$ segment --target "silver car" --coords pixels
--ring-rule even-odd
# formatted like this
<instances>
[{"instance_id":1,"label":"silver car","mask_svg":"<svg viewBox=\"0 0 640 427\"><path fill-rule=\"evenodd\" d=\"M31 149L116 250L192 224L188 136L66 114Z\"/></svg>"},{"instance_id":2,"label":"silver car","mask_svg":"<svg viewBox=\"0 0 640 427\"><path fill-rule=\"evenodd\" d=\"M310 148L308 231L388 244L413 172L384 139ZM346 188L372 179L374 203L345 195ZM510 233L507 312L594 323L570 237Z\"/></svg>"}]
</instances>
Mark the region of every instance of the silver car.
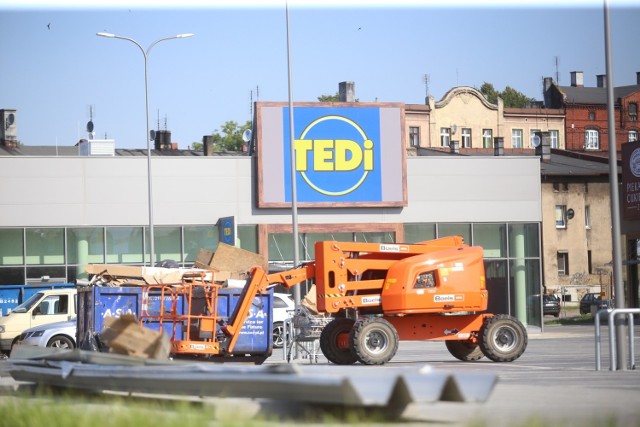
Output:
<instances>
[{"instance_id":1,"label":"silver car","mask_svg":"<svg viewBox=\"0 0 640 427\"><path fill-rule=\"evenodd\" d=\"M71 320L33 327L22 332L17 341L18 344L30 346L51 347L66 349L72 349L76 347L76 336L77 322L75 318Z\"/></svg>"}]
</instances>

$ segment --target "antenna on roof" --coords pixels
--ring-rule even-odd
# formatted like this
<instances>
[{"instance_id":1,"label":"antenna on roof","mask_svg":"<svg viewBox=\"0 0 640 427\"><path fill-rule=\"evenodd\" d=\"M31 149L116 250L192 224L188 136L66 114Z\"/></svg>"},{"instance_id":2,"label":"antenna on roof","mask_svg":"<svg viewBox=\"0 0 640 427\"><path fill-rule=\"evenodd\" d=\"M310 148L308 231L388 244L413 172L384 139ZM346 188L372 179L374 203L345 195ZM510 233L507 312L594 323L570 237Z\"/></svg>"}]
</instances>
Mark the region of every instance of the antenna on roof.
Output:
<instances>
[{"instance_id":1,"label":"antenna on roof","mask_svg":"<svg viewBox=\"0 0 640 427\"><path fill-rule=\"evenodd\" d=\"M555 56L555 60L556 78L556 82L559 86L560 81L559 80L559 56Z\"/></svg>"},{"instance_id":2,"label":"antenna on roof","mask_svg":"<svg viewBox=\"0 0 640 427\"><path fill-rule=\"evenodd\" d=\"M429 89L430 75L428 74L424 74L423 79L424 84L425 82L425 88L426 94L425 99L425 103L428 104L429 93Z\"/></svg>"},{"instance_id":3,"label":"antenna on roof","mask_svg":"<svg viewBox=\"0 0 640 427\"><path fill-rule=\"evenodd\" d=\"M86 131L87 131L89 135L89 139L93 139L94 134L95 136L94 128L94 124L92 120L93 118L93 108L90 104L89 108L90 118L86 126Z\"/></svg>"}]
</instances>

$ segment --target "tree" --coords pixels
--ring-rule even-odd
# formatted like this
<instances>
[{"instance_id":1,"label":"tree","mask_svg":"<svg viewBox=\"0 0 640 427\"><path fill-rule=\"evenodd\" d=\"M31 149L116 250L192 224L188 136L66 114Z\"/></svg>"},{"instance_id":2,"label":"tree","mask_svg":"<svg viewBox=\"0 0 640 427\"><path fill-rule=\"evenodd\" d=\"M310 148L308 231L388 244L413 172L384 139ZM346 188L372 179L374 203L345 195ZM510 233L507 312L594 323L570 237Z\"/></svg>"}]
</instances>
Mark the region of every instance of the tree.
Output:
<instances>
[{"instance_id":1,"label":"tree","mask_svg":"<svg viewBox=\"0 0 640 427\"><path fill-rule=\"evenodd\" d=\"M495 90L494 86L490 83L484 82L480 89L480 91L490 103L496 104L498 97L502 98L505 107L519 108L523 108L529 103L536 100L528 97L522 93L508 86L501 92Z\"/></svg>"},{"instance_id":2,"label":"tree","mask_svg":"<svg viewBox=\"0 0 640 427\"><path fill-rule=\"evenodd\" d=\"M340 97L339 92L337 92L333 95L322 95L317 97L318 101L321 102L340 102ZM356 98L354 102L359 102L359 99Z\"/></svg>"},{"instance_id":3,"label":"tree","mask_svg":"<svg viewBox=\"0 0 640 427\"><path fill-rule=\"evenodd\" d=\"M242 138L244 132L252 127L251 121L244 122L246 123L240 126L236 121L227 121L222 126L220 132L217 128L211 135L213 140L213 151L242 151L242 146L244 142ZM193 142L192 146L194 150L200 150L204 147L202 143Z\"/></svg>"},{"instance_id":4,"label":"tree","mask_svg":"<svg viewBox=\"0 0 640 427\"><path fill-rule=\"evenodd\" d=\"M317 98L319 102L339 102L340 99L338 91L337 93L336 91L335 95L322 95Z\"/></svg>"}]
</instances>

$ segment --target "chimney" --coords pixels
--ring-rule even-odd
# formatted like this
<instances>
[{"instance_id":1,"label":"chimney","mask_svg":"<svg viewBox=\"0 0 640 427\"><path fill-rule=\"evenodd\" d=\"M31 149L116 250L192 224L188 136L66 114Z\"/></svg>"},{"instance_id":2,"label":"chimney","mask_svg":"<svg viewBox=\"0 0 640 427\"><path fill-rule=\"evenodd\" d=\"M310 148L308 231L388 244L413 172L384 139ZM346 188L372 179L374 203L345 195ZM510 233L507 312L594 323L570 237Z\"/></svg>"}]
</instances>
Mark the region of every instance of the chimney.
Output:
<instances>
[{"instance_id":1,"label":"chimney","mask_svg":"<svg viewBox=\"0 0 640 427\"><path fill-rule=\"evenodd\" d=\"M166 130L159 130L155 132L154 147L155 150L172 150L171 137L171 132Z\"/></svg>"},{"instance_id":2,"label":"chimney","mask_svg":"<svg viewBox=\"0 0 640 427\"><path fill-rule=\"evenodd\" d=\"M0 109L0 118L2 121L0 124L0 145L8 149L13 149L17 148L18 141L17 138L17 126L16 121L17 113L15 109Z\"/></svg>"},{"instance_id":3,"label":"chimney","mask_svg":"<svg viewBox=\"0 0 640 427\"><path fill-rule=\"evenodd\" d=\"M203 146L204 156L212 156L213 152L213 136L211 135L204 135L202 141L203 139Z\"/></svg>"},{"instance_id":4,"label":"chimney","mask_svg":"<svg viewBox=\"0 0 640 427\"><path fill-rule=\"evenodd\" d=\"M574 71L570 73L571 75L571 86L574 87L584 87L583 71Z\"/></svg>"},{"instance_id":5,"label":"chimney","mask_svg":"<svg viewBox=\"0 0 640 427\"><path fill-rule=\"evenodd\" d=\"M606 74L596 75L597 83L597 87L600 88L606 88Z\"/></svg>"},{"instance_id":6,"label":"chimney","mask_svg":"<svg viewBox=\"0 0 640 427\"><path fill-rule=\"evenodd\" d=\"M355 102L355 82L339 82L339 102Z\"/></svg>"},{"instance_id":7,"label":"chimney","mask_svg":"<svg viewBox=\"0 0 640 427\"><path fill-rule=\"evenodd\" d=\"M535 154L541 157L542 162L549 162L550 160L551 149L550 146L550 131L545 131L543 132L535 132L535 136L539 138L538 143L535 147Z\"/></svg>"},{"instance_id":8,"label":"chimney","mask_svg":"<svg viewBox=\"0 0 640 427\"><path fill-rule=\"evenodd\" d=\"M636 72L636 84L639 85L640 85L640 72Z\"/></svg>"},{"instance_id":9,"label":"chimney","mask_svg":"<svg viewBox=\"0 0 640 427\"><path fill-rule=\"evenodd\" d=\"M553 78L551 77L544 77L543 82L543 92L545 92L546 93L551 87L553 83Z\"/></svg>"},{"instance_id":10,"label":"chimney","mask_svg":"<svg viewBox=\"0 0 640 427\"><path fill-rule=\"evenodd\" d=\"M504 156L504 137L495 137L494 140L494 156Z\"/></svg>"},{"instance_id":11,"label":"chimney","mask_svg":"<svg viewBox=\"0 0 640 427\"><path fill-rule=\"evenodd\" d=\"M453 154L459 154L459 141L451 141L450 146L450 153Z\"/></svg>"}]
</instances>

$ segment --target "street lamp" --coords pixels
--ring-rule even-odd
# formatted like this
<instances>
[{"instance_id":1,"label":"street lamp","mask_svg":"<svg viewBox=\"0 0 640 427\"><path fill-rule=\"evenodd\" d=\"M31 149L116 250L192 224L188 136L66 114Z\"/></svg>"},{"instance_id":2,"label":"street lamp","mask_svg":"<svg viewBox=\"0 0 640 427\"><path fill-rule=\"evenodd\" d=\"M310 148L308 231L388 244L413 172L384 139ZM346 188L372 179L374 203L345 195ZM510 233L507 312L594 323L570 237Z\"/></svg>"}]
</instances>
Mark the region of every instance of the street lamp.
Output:
<instances>
[{"instance_id":1,"label":"street lamp","mask_svg":"<svg viewBox=\"0 0 640 427\"><path fill-rule=\"evenodd\" d=\"M145 89L146 117L146 130L147 152L148 182L148 203L149 221L150 255L150 260L149 265L153 266L155 256L154 243L154 227L153 212L152 189L151 158L151 143L149 117L149 102L148 79L148 56L152 48L157 44L163 41L173 39L186 38L195 35L190 33L176 35L159 39L150 44L145 51L141 44L131 38L110 33L102 32L97 32L97 36L120 39L129 41L135 44L140 50L144 57Z\"/></svg>"}]
</instances>

